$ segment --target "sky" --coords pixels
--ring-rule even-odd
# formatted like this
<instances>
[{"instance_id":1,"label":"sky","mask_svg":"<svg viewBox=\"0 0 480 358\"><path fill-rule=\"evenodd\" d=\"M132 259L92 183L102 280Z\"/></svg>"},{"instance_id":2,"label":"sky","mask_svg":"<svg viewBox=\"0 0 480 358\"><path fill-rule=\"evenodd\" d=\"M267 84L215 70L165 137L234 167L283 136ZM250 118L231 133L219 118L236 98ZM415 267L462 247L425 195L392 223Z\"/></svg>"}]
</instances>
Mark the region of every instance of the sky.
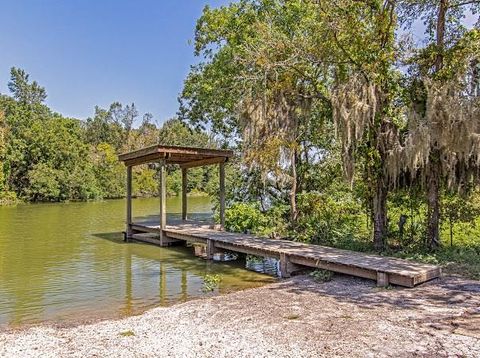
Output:
<instances>
[{"instance_id":1,"label":"sky","mask_svg":"<svg viewBox=\"0 0 480 358\"><path fill-rule=\"evenodd\" d=\"M9 70L13 66L22 68L35 80L45 87L48 94L47 105L55 111L67 116L83 119L93 115L95 104L105 108L115 101L127 104L134 102L140 113L151 112L158 124L174 116L178 108L177 98L191 64L195 63L192 43L196 21L205 5L215 7L225 4L230 0L3 0L0 6L0 93L8 93ZM472 25L475 19L470 13L465 21ZM422 37L421 24L417 36Z\"/></svg>"},{"instance_id":2,"label":"sky","mask_svg":"<svg viewBox=\"0 0 480 358\"><path fill-rule=\"evenodd\" d=\"M140 113L151 112L158 124L174 116L178 108L177 98L190 67L195 61L192 42L196 21L206 4L215 7L228 3L228 0L5 0L0 3L0 93L8 93L9 72L12 66L23 68L35 80L47 90L47 105L63 115L83 119L93 115L94 106L108 107L111 102L118 101L125 104L134 102Z\"/></svg>"}]
</instances>

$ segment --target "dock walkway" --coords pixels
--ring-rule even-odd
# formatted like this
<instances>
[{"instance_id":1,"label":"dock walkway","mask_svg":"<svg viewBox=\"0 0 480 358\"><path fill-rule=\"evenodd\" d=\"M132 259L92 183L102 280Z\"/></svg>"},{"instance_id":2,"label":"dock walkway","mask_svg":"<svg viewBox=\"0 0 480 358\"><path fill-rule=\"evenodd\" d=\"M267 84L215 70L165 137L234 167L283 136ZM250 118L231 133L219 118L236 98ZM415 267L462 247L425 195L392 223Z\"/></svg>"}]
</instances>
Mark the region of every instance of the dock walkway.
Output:
<instances>
[{"instance_id":1,"label":"dock walkway","mask_svg":"<svg viewBox=\"0 0 480 358\"><path fill-rule=\"evenodd\" d=\"M136 233L131 237L137 240L164 246L179 240L191 243L206 245L207 258L211 259L216 252L222 250L280 259L280 270L282 277L289 277L292 272L302 267L308 267L324 269L345 274L376 280L379 286L385 286L389 284L411 287L441 276L441 269L437 266L419 263L401 259L357 252L316 245L300 243L287 240L262 238L247 234L233 233L212 229L205 225L199 225L186 222L181 224L167 225L163 230L163 235L159 235L159 226L152 223L132 223L132 229ZM159 240L163 236L163 243Z\"/></svg>"}]
</instances>

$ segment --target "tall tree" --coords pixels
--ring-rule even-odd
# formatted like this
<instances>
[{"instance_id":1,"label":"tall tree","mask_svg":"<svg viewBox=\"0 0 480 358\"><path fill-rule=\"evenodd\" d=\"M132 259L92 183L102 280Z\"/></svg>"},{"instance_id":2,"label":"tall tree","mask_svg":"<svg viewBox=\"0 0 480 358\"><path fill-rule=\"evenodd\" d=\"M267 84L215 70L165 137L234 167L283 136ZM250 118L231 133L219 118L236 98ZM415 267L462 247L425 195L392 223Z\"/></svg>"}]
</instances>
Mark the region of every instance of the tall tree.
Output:
<instances>
[{"instance_id":1,"label":"tall tree","mask_svg":"<svg viewBox=\"0 0 480 358\"><path fill-rule=\"evenodd\" d=\"M206 60L199 66L195 67L186 82L182 98L183 109L187 116L201 122L211 122L215 128L224 128L226 122L230 133L238 133L242 140L241 145L245 161L252 172L262 173L264 180L274 181L277 187L288 192L290 206L291 222L295 224L297 213L297 194L301 185L299 169L302 158L308 157L312 139L316 137L315 130L309 130L316 127L323 114L321 110L313 111L317 105L327 112L330 105L319 89L322 78L315 76L313 64L300 56L297 47L306 29L303 18L307 19L313 15L314 8L301 1L243 1L213 10L207 8L198 22L196 36L196 52Z\"/></svg>"},{"instance_id":2,"label":"tall tree","mask_svg":"<svg viewBox=\"0 0 480 358\"><path fill-rule=\"evenodd\" d=\"M45 88L40 86L36 81L30 82L29 75L22 69L12 67L10 72L11 78L8 87L12 94L15 99L22 103L31 105L43 103L47 97Z\"/></svg>"},{"instance_id":3,"label":"tall tree","mask_svg":"<svg viewBox=\"0 0 480 358\"><path fill-rule=\"evenodd\" d=\"M335 56L334 61L335 82L332 95L333 114L339 136L342 142L345 173L348 180L353 181L356 168L361 167L362 178L367 184L371 204L373 227L373 240L375 248L379 250L384 248L388 229L387 220L387 195L391 184L389 180L385 163L387 155L398 133L397 121L398 115L395 105L399 95L398 89L400 78L399 72L395 68L395 60L397 53L395 43L396 17L395 10L396 2L375 0L365 2L352 0L338 4L318 2L325 35Z\"/></svg>"},{"instance_id":4,"label":"tall tree","mask_svg":"<svg viewBox=\"0 0 480 358\"><path fill-rule=\"evenodd\" d=\"M479 144L478 140L480 124L478 93L476 89L478 85L478 63L480 51L480 38L478 29L467 31L461 21L466 10L476 11L480 10L480 1L439 0L441 1L407 1L402 4L402 19L407 26L420 14L424 20L429 41L426 47L417 50L416 54L410 61L414 78L412 82L413 100L410 116L408 134L403 144L397 147L393 154L391 162L401 163L411 177L422 183L426 187L427 207L427 244L432 250L440 246L440 235L439 228L441 215L440 196L442 185L462 191L471 189L471 180L477 178L479 161L478 152Z\"/></svg>"}]
</instances>

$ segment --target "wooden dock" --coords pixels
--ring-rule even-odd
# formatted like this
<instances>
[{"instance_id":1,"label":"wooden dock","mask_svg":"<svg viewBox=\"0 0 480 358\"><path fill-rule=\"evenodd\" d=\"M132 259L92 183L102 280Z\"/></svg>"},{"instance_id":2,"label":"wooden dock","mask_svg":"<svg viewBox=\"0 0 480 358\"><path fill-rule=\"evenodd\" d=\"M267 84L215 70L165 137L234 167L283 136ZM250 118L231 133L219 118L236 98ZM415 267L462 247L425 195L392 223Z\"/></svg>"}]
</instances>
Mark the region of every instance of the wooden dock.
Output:
<instances>
[{"instance_id":1,"label":"wooden dock","mask_svg":"<svg viewBox=\"0 0 480 358\"><path fill-rule=\"evenodd\" d=\"M295 242L286 240L261 238L245 234L227 232L213 229L206 225L197 224L192 222L185 222L172 225L168 225L163 229L162 242L160 240L159 226L154 223L132 223L131 228L135 233L131 238L141 241L164 246L180 241L196 244L206 245L206 258L212 259L214 254L222 250L280 259L280 272L282 277L289 277L291 273L301 268L307 267L324 269L345 274L376 280L378 286L385 286L389 284L411 287L441 276L441 269L433 265L423 264L401 259L368 254L322 246Z\"/></svg>"},{"instance_id":2,"label":"wooden dock","mask_svg":"<svg viewBox=\"0 0 480 358\"><path fill-rule=\"evenodd\" d=\"M125 236L127 240L132 239L152 243L163 247L180 241L203 245L206 259L212 259L215 254L229 251L279 259L281 276L287 277L294 271L303 267L319 268L375 280L379 286L385 286L390 283L410 287L440 276L441 272L439 267L398 259L379 256L321 246L304 244L285 240L270 239L212 229L209 226L187 220L187 205L188 169L208 165L218 165L219 191L219 215L220 229L225 225L225 165L234 153L228 150L158 145L119 155L119 160L125 163L127 174L126 191L127 195ZM132 179L134 166L149 163L157 163L159 178L159 218L154 222L133 223L132 206ZM166 165L178 165L182 171L182 207L181 220L171 225L167 225L166 200Z\"/></svg>"}]
</instances>

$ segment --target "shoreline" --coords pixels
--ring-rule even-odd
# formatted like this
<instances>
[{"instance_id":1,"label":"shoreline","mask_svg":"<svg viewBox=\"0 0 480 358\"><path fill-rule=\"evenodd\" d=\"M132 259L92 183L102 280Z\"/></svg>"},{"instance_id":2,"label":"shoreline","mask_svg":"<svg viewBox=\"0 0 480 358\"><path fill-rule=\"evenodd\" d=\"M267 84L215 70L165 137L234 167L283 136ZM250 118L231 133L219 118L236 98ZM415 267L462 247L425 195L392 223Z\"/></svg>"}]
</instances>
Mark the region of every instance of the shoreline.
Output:
<instances>
[{"instance_id":1,"label":"shoreline","mask_svg":"<svg viewBox=\"0 0 480 358\"><path fill-rule=\"evenodd\" d=\"M471 357L480 356L480 282L452 276L427 283L412 289L379 289L370 281L337 274L331 282L318 283L306 276L299 276L260 287L211 297L200 298L166 307L156 307L136 316L85 323L73 326L39 325L0 332L0 356L12 357L69 356L112 356L119 357L154 356L220 357L237 356L315 357L322 356L433 356L457 355Z\"/></svg>"}]
</instances>

